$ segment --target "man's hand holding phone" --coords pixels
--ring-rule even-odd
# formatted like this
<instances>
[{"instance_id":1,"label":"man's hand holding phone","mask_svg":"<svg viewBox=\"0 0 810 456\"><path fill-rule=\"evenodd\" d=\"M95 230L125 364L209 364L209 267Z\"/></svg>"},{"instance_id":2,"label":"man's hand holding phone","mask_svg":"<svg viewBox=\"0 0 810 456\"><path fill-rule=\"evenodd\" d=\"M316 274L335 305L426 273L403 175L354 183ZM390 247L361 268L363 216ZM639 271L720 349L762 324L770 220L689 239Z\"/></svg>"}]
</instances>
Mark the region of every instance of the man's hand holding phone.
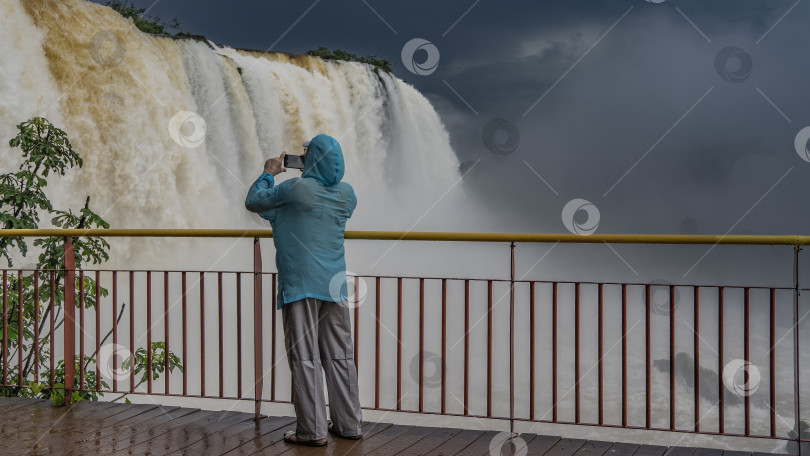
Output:
<instances>
[{"instance_id":1,"label":"man's hand holding phone","mask_svg":"<svg viewBox=\"0 0 810 456\"><path fill-rule=\"evenodd\" d=\"M271 174L273 177L287 170L284 167L284 160L286 155L286 151L283 151L279 157L271 158L266 161L264 167L264 172Z\"/></svg>"}]
</instances>

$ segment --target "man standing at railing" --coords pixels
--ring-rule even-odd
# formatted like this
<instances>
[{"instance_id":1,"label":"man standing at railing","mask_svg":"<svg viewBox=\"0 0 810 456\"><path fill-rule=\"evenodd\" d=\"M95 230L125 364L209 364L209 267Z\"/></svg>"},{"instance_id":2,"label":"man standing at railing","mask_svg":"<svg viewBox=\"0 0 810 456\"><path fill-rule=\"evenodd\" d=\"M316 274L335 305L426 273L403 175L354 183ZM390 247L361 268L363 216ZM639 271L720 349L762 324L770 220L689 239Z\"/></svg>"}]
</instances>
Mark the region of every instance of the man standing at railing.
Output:
<instances>
[{"instance_id":1,"label":"man standing at railing","mask_svg":"<svg viewBox=\"0 0 810 456\"><path fill-rule=\"evenodd\" d=\"M318 446L326 445L327 430L340 438L361 439L361 411L352 342L349 308L343 304L347 299L346 270L344 254L344 237L345 223L356 207L357 200L351 185L341 181L344 174L344 161L341 147L334 138L322 134L305 143L304 165L301 178L292 178L275 186L274 176L284 171L284 152L278 157L266 160L263 173L250 188L245 203L247 209L258 214L272 224L279 283L277 305L282 311L286 350L292 373L297 429L286 434L284 440L291 443ZM325 374L329 394L331 424L327 421L322 375L322 368Z\"/></svg>"}]
</instances>

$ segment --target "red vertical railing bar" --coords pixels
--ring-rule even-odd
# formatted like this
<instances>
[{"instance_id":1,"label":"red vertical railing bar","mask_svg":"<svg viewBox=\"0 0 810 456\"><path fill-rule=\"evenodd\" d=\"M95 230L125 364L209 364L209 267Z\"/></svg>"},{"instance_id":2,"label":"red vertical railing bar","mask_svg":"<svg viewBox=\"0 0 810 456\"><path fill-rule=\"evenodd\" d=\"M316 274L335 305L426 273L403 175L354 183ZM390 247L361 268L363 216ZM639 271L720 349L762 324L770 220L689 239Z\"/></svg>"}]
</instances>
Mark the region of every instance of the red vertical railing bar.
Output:
<instances>
[{"instance_id":1,"label":"red vertical railing bar","mask_svg":"<svg viewBox=\"0 0 810 456\"><path fill-rule=\"evenodd\" d=\"M85 354L84 350L85 342L84 338L85 330L84 312L85 302L84 277L83 271L79 270L79 275L79 350L79 390L84 389L84 374Z\"/></svg>"},{"instance_id":2,"label":"red vertical railing bar","mask_svg":"<svg viewBox=\"0 0 810 456\"><path fill-rule=\"evenodd\" d=\"M187 274L184 270L181 274L181 288L182 334L182 356L184 369L182 373L183 387L183 396L187 396L187 374L189 362L188 360L187 345Z\"/></svg>"},{"instance_id":3,"label":"red vertical railing bar","mask_svg":"<svg viewBox=\"0 0 810 456\"><path fill-rule=\"evenodd\" d=\"M49 322L50 328L49 347L51 356L49 358L50 375L49 376L49 386L53 387L54 383L54 360L55 356L54 347L55 319L54 315L55 307L55 271L51 270L49 274L50 295L49 300Z\"/></svg>"},{"instance_id":4,"label":"red vertical railing bar","mask_svg":"<svg viewBox=\"0 0 810 456\"><path fill-rule=\"evenodd\" d=\"M603 418L603 363L602 359L603 355L603 283L598 283L598 305L597 320L598 324L597 331L597 347L598 351L597 356L598 382L598 392L597 396L598 406L598 424L602 425L604 421Z\"/></svg>"},{"instance_id":5,"label":"red vertical railing bar","mask_svg":"<svg viewBox=\"0 0 810 456\"><path fill-rule=\"evenodd\" d=\"M771 287L770 292L769 308L770 312L769 329L769 337L770 341L769 346L769 374L770 380L769 384L770 402L770 433L771 437L776 437L776 414L775 410L776 406L775 389L775 347L776 343L775 336L775 289Z\"/></svg>"},{"instance_id":6,"label":"red vertical railing bar","mask_svg":"<svg viewBox=\"0 0 810 456\"><path fill-rule=\"evenodd\" d=\"M236 276L236 319L237 333L236 337L237 347L237 397L241 399L242 397L242 347L241 324L241 277L242 273L237 271Z\"/></svg>"},{"instance_id":7,"label":"red vertical railing bar","mask_svg":"<svg viewBox=\"0 0 810 456\"><path fill-rule=\"evenodd\" d=\"M152 363L153 359L152 354L152 348L151 325L152 321L151 312L152 308L151 301L151 271L146 271L146 325L147 335L146 350L147 372L150 373L147 377L147 390L148 394L152 394Z\"/></svg>"},{"instance_id":8,"label":"red vertical railing bar","mask_svg":"<svg viewBox=\"0 0 810 456\"><path fill-rule=\"evenodd\" d=\"M376 319L376 346L375 357L376 355L375 364L375 408L380 409L380 366L381 324L380 282L380 277L375 277L375 303L376 307L375 311Z\"/></svg>"},{"instance_id":9,"label":"red vertical railing bar","mask_svg":"<svg viewBox=\"0 0 810 456\"><path fill-rule=\"evenodd\" d=\"M262 330L262 259L260 242L259 238L254 238L254 383L255 393L254 397L255 405L255 414L254 418L256 421L260 420L261 402L263 383L263 371Z\"/></svg>"},{"instance_id":10,"label":"red vertical railing bar","mask_svg":"<svg viewBox=\"0 0 810 456\"><path fill-rule=\"evenodd\" d=\"M552 421L556 423L558 418L558 414L557 399L558 395L557 380L557 288L558 284L555 281L552 285Z\"/></svg>"},{"instance_id":11,"label":"red vertical railing bar","mask_svg":"<svg viewBox=\"0 0 810 456\"><path fill-rule=\"evenodd\" d=\"M130 313L129 323L130 349L130 356L133 357L136 351L135 343L134 320L135 322L134 301L134 271L129 271L129 291ZM134 359L129 363L130 370L129 374L130 384L130 393L134 393L135 384L134 367Z\"/></svg>"},{"instance_id":12,"label":"red vertical railing bar","mask_svg":"<svg viewBox=\"0 0 810 456\"><path fill-rule=\"evenodd\" d=\"M724 368L723 357L723 318L724 296L724 287L718 287L718 372L722 373ZM718 413L719 411L718 417L719 425L718 432L723 435L724 431L724 385L722 375L719 375L718 382L719 382L718 389Z\"/></svg>"},{"instance_id":13,"label":"red vertical railing bar","mask_svg":"<svg viewBox=\"0 0 810 456\"><path fill-rule=\"evenodd\" d=\"M486 417L492 417L492 364L493 360L492 353L493 331L493 317L492 313L493 303L492 297L493 285L492 280L488 280L487 303L487 389L486 412Z\"/></svg>"},{"instance_id":14,"label":"red vertical railing bar","mask_svg":"<svg viewBox=\"0 0 810 456\"><path fill-rule=\"evenodd\" d=\"M200 289L199 293L200 321L200 354L201 374L200 378L201 390L201 396L205 398L205 375L206 371L205 366L205 361L206 357L205 353L205 317L204 319L205 311L205 281L204 272L199 272L199 281Z\"/></svg>"},{"instance_id":15,"label":"red vertical railing bar","mask_svg":"<svg viewBox=\"0 0 810 456\"><path fill-rule=\"evenodd\" d=\"M514 435L514 419L515 415L514 410L514 394L515 386L514 363L514 331L515 309L514 296L515 274L515 244L513 241L510 246L510 289L509 291L510 297L510 380L509 388L510 394L510 432Z\"/></svg>"},{"instance_id":16,"label":"red vertical railing bar","mask_svg":"<svg viewBox=\"0 0 810 456\"><path fill-rule=\"evenodd\" d=\"M418 393L419 405L418 409L421 414L423 411L423 405L424 363L424 279L420 277L419 282L419 359L419 380Z\"/></svg>"},{"instance_id":17,"label":"red vertical railing bar","mask_svg":"<svg viewBox=\"0 0 810 456\"><path fill-rule=\"evenodd\" d=\"M8 348L8 304L8 283L7 270L3 270L2 276L3 276L3 336L3 386L7 386L8 364L8 359L9 353ZM51 372L53 372L53 368L51 368Z\"/></svg>"},{"instance_id":18,"label":"red vertical railing bar","mask_svg":"<svg viewBox=\"0 0 810 456\"><path fill-rule=\"evenodd\" d=\"M223 303L222 280L222 272L218 272L217 275L218 307L218 346L219 356L218 360L219 380L219 396L221 399L224 395L224 358L223 347L224 343L223 330Z\"/></svg>"},{"instance_id":19,"label":"red vertical railing bar","mask_svg":"<svg viewBox=\"0 0 810 456\"><path fill-rule=\"evenodd\" d=\"M442 331L441 343L442 349L441 360L442 364L441 369L441 413L445 415L446 409L446 359L447 355L446 350L447 313L446 290L446 279L442 279L442 309L441 311L442 315L441 319Z\"/></svg>"},{"instance_id":20,"label":"red vertical railing bar","mask_svg":"<svg viewBox=\"0 0 810 456\"><path fill-rule=\"evenodd\" d=\"M651 426L651 326L651 300L650 285L645 285L645 359L645 364L646 376L645 380L646 384L645 389L645 427L649 429Z\"/></svg>"},{"instance_id":21,"label":"red vertical railing bar","mask_svg":"<svg viewBox=\"0 0 810 456\"><path fill-rule=\"evenodd\" d=\"M402 344L403 346L402 339L403 335L402 328L402 278L397 278L397 381L397 410L401 412L402 392Z\"/></svg>"},{"instance_id":22,"label":"red vertical railing bar","mask_svg":"<svg viewBox=\"0 0 810 456\"><path fill-rule=\"evenodd\" d=\"M100 271L96 270L95 275L95 336L96 376L96 391L100 391L100 379L101 379L99 363L100 343Z\"/></svg>"},{"instance_id":23,"label":"red vertical railing bar","mask_svg":"<svg viewBox=\"0 0 810 456\"><path fill-rule=\"evenodd\" d=\"M744 293L744 359L746 367L744 371L744 380L746 387L750 386L749 370L750 354L750 288L745 286ZM746 436L750 436L750 392L746 390L744 397L744 414L745 420L744 427Z\"/></svg>"},{"instance_id":24,"label":"red vertical railing bar","mask_svg":"<svg viewBox=\"0 0 810 456\"><path fill-rule=\"evenodd\" d=\"M802 248L798 244L794 248L794 270L793 317L794 367L794 397L795 433L800 456L802 454L803 438L801 420L800 369L800 336L799 331L800 327L799 306L799 297L800 293L799 284L799 255Z\"/></svg>"},{"instance_id":25,"label":"red vertical railing bar","mask_svg":"<svg viewBox=\"0 0 810 456\"><path fill-rule=\"evenodd\" d=\"M628 335L627 324L627 285L623 283L621 288L622 298L622 315L621 319L622 333L621 339L622 353L622 426L627 428L627 404L628 400L627 389L628 379L627 358L627 339Z\"/></svg>"},{"instance_id":26,"label":"red vertical railing bar","mask_svg":"<svg viewBox=\"0 0 810 456\"><path fill-rule=\"evenodd\" d=\"M49 382L49 386L53 387L54 383L54 360L55 356L54 347L55 325L55 319L54 315L55 309L55 271L51 270L49 273L49 283L50 287L49 308L50 309L49 316L50 334L49 341L50 357L49 365L50 369ZM5 383L5 377L4 379L4 385Z\"/></svg>"},{"instance_id":27,"label":"red vertical railing bar","mask_svg":"<svg viewBox=\"0 0 810 456\"><path fill-rule=\"evenodd\" d=\"M65 311L63 323L64 351L64 361L65 373L64 390L65 404L70 405L75 379L75 262L72 238L64 237L64 266L65 270L64 293L64 307Z\"/></svg>"},{"instance_id":28,"label":"red vertical railing bar","mask_svg":"<svg viewBox=\"0 0 810 456\"><path fill-rule=\"evenodd\" d=\"M23 343L23 317L24 313L23 302L23 289L22 284L23 274L23 270L18 270L17 283L17 292L18 296L17 300L18 306L18 344L17 348L18 362L18 386L22 387L24 383L23 374L23 352L24 348Z\"/></svg>"},{"instance_id":29,"label":"red vertical railing bar","mask_svg":"<svg viewBox=\"0 0 810 456\"><path fill-rule=\"evenodd\" d=\"M118 312L117 311L117 299L118 294L117 279L117 271L112 271L112 324L113 342L113 346L117 347L118 342L117 319ZM112 384L112 391L117 391L117 379L118 375L113 375ZM113 356L112 363L113 361L113 372L117 372L117 356Z\"/></svg>"},{"instance_id":30,"label":"red vertical railing bar","mask_svg":"<svg viewBox=\"0 0 810 456\"><path fill-rule=\"evenodd\" d=\"M574 318L574 346L574 356L575 384L574 386L575 392L575 423L580 424L580 340L580 283L575 283Z\"/></svg>"},{"instance_id":31,"label":"red vertical railing bar","mask_svg":"<svg viewBox=\"0 0 810 456\"><path fill-rule=\"evenodd\" d=\"M465 278L464 305L464 382L463 403L464 415L469 415L469 358L469 337L470 323L469 300L469 280Z\"/></svg>"},{"instance_id":32,"label":"red vertical railing bar","mask_svg":"<svg viewBox=\"0 0 810 456\"><path fill-rule=\"evenodd\" d=\"M271 276L271 324L271 368L270 366L271 374L271 385L270 400L275 402L276 378L276 372L275 368L276 360L276 325L277 288L277 276L274 272Z\"/></svg>"},{"instance_id":33,"label":"red vertical railing bar","mask_svg":"<svg viewBox=\"0 0 810 456\"><path fill-rule=\"evenodd\" d=\"M676 394L675 389L675 306L674 293L675 289L673 285L669 285L669 336L670 380L670 430L675 430L675 398Z\"/></svg>"},{"instance_id":34,"label":"red vertical railing bar","mask_svg":"<svg viewBox=\"0 0 810 456\"><path fill-rule=\"evenodd\" d=\"M151 312L152 305L151 304L151 271L146 271L146 311L147 345L147 365L146 372L148 373L147 378L147 393L152 395L152 360L153 362L152 353L152 346L151 325L152 321Z\"/></svg>"},{"instance_id":35,"label":"red vertical railing bar","mask_svg":"<svg viewBox=\"0 0 810 456\"><path fill-rule=\"evenodd\" d=\"M699 313L700 315L699 304L699 287L695 286L693 289L693 317L694 333L693 344L694 366L694 410L695 432L700 432L700 383L699 379L700 363L699 328L700 322Z\"/></svg>"},{"instance_id":36,"label":"red vertical railing bar","mask_svg":"<svg viewBox=\"0 0 810 456\"><path fill-rule=\"evenodd\" d=\"M170 351L170 337L169 302L169 293L170 289L169 278L169 272L165 270L164 275L164 329L165 344L164 359L164 394L170 394L170 374L169 363L170 359L169 355Z\"/></svg>"},{"instance_id":37,"label":"red vertical railing bar","mask_svg":"<svg viewBox=\"0 0 810 456\"><path fill-rule=\"evenodd\" d=\"M530 394L529 417L530 421L534 421L535 417L535 334L535 282L529 282L530 298L529 308L530 314L530 331L529 335L530 341L529 353L530 359L530 377L529 382Z\"/></svg>"},{"instance_id":38,"label":"red vertical railing bar","mask_svg":"<svg viewBox=\"0 0 810 456\"><path fill-rule=\"evenodd\" d=\"M360 313L359 315L358 290L358 286L360 278L356 276L354 280L355 286L354 301L355 299L354 308L354 358L356 369L359 373L359 322ZM348 278L347 280L347 288L348 286Z\"/></svg>"},{"instance_id":39,"label":"red vertical railing bar","mask_svg":"<svg viewBox=\"0 0 810 456\"><path fill-rule=\"evenodd\" d=\"M419 413L422 413L424 404L424 383L425 356L425 279L419 279Z\"/></svg>"},{"instance_id":40,"label":"red vertical railing bar","mask_svg":"<svg viewBox=\"0 0 810 456\"><path fill-rule=\"evenodd\" d=\"M33 343L34 357L34 376L35 382L39 383L39 353L40 349L39 344L39 338L40 334L39 327L39 312L40 302L39 289L40 271L35 269L34 274L34 339Z\"/></svg>"}]
</instances>

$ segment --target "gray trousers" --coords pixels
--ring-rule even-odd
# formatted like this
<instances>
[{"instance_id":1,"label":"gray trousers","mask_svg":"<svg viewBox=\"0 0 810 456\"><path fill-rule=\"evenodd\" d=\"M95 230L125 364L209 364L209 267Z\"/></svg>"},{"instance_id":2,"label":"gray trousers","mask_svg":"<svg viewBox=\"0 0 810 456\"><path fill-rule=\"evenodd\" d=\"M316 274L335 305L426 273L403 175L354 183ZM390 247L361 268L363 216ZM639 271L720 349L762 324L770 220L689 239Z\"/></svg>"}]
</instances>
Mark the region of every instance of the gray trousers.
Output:
<instances>
[{"instance_id":1,"label":"gray trousers","mask_svg":"<svg viewBox=\"0 0 810 456\"><path fill-rule=\"evenodd\" d=\"M294 406L297 418L297 437L304 439L319 439L327 436L327 423L322 370L325 375L330 401L330 416L335 430L344 436L360 435L362 415L359 399L357 375L354 359L350 315L348 308L337 303L311 298L306 298L285 305L281 308L287 355L291 370L294 395Z\"/></svg>"}]
</instances>

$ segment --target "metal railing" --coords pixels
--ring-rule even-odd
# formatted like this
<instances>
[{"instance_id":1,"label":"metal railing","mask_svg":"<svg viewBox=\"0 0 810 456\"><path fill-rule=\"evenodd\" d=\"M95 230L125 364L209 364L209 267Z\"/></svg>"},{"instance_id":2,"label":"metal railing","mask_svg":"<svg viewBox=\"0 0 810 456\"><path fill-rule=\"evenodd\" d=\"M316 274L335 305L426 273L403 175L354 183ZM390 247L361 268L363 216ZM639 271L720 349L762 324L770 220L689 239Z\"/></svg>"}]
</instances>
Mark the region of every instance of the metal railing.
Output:
<instances>
[{"instance_id":1,"label":"metal railing","mask_svg":"<svg viewBox=\"0 0 810 456\"><path fill-rule=\"evenodd\" d=\"M373 399L365 400L365 409L508 420L513 431L516 422L565 424L794 441L798 448L810 440L801 434L799 314L799 251L810 242L810 236L587 235L346 231L345 239L508 243L511 267L509 279L485 279L364 275L354 279L355 299L361 282L371 282L374 307L361 313L358 301L353 308L355 361L359 369L368 347L360 344L361 326L373 333L373 369L360 379L373 384ZM0 230L0 237L64 237L64 270L35 272L33 296L25 297L20 279L15 290L9 289L9 275L23 276L24 269L2 270L3 342L2 386L27 388L23 370L24 333L18 330L16 367L8 349L9 297L17 301L18 328L23 326L23 299L43 300L38 286L49 284L48 322L40 321L40 305L35 306L33 341L28 345L37 358L44 327L50 355L55 355L54 292L64 292L62 343L65 399L69 404L73 390L254 401L257 420L262 402L290 403L293 393L279 390L282 373L275 364L283 357L276 314L276 273L263 271L260 239L273 237L269 230ZM777 245L794 247L793 287L544 281L515 279L516 243L583 243ZM73 237L192 237L253 239L253 269L249 271L76 270ZM152 372L154 282L163 286L162 338L165 345L163 388L154 388L152 375L146 377L146 392L136 388L132 362L126 387L121 388L117 377L107 389L101 387L102 372L96 361L95 387L87 387L84 368L75 373L77 322L79 367L87 363L85 334L94 342L96 358L104 340L102 326L112 335L112 345L120 343L119 324L124 317L119 297L129 296L129 351L135 353L138 313L145 312L146 354L147 372ZM767 394L745 391L737 397L728 396L724 370L730 337L723 311L736 304L741 305L743 361L747 367L752 359L752 335L769 342L763 366L767 371ZM206 282L216 290L218 365L217 394L211 394L206 387ZM406 406L403 341L407 332L404 315L418 314L416 369L416 407ZM789 307L792 312L792 326L780 339L792 336L792 392L778 390L777 319ZM243 391L243 297L253 284L253 379ZM676 321L676 308L660 314L655 308L651 294L663 288L672 307L676 293L691 297L691 320ZM463 354L447 341L450 300L462 302L454 311L463 322ZM509 300L508 335L494 333L506 328L494 324L494 289L504 289ZM668 405L664 425L656 422L654 376L667 375ZM236 394L226 394L225 341L235 335ZM179 374L169 374L169 350L181 346L182 390L170 384ZM606 360L614 348L604 349L611 329L619 334L620 366L612 375L607 371L615 365ZM189 351L190 311L199 309L199 353ZM677 403L680 382L691 383L691 410L680 413ZM752 397L769 408L766 427L751 421ZM794 435L777 430L785 403L792 405ZM691 343L692 351L678 360L676 337L684 321L692 334L677 341ZM666 326L667 359L653 360L660 324ZM751 330L751 307L768 314L764 335ZM716 390L717 422L706 422L706 389ZM170 302L178 284L182 316L179 326L171 324ZM504 360L507 350L499 345L508 337L508 382L499 382L496 364ZM726 413L730 407L743 410L741 430L729 429ZM597 371L594 405L582 397L592 368ZM716 351L716 379L707 371L701 345ZM55 285L61 272L65 284L84 283L85 274L95 279L95 290ZM199 395L188 386L190 368L198 357ZM486 321L486 341L475 340L475 318ZM437 314L439 330L426 334L426 314ZM566 420L562 405L573 389L573 417ZM235 334L224 331L223 323L235 307ZM85 322L85 298L95 301L92 324ZM441 342L435 358L424 346L431 335ZM634 378L641 386L643 407L631 399ZM613 381L621 401L611 404L605 388ZM709 308L717 319L712 329L700 324ZM382 328L394 338L395 350L385 351ZM573 369L571 389L561 395L561 377L569 377ZM619 320L611 324L605 310L618 307ZM50 356L48 385L54 388L54 356ZM270 367L264 369L266 337L270 338ZM586 355L597 360L585 373L581 366ZM101 305L110 306L108 323L101 323ZM438 389L434 405L427 404L428 388ZM409 302L402 289L414 285L414 302ZM586 321L584 307L595 308L595 321ZM485 379L475 375L476 363L485 365ZM111 297L100 296L102 281L111 288ZM545 362L550 362L550 378L540 378ZM271 310L269 332L263 329L268 305ZM36 357L32 374L39 379L41 363ZM565 312L571 312L572 328L563 324ZM437 367L431 377L425 371L426 361ZM640 316L633 328L627 328L630 315ZM9 383L8 373L17 370L17 384ZM485 395L469 394L482 382ZM516 339L528 342L528 350L516 348ZM630 362L645 369L642 376L629 366ZM426 297L426 288L435 286L439 292ZM485 355L476 352L473 345L486 346ZM743 374L746 386L752 379L747 368ZM191 309L189 302L196 294L198 307ZM563 340L573 330L572 347ZM388 388L395 401L383 398ZM644 328L641 336L633 332L638 325ZM451 383L462 385L457 396ZM790 401L777 398L791 392ZM716 350L703 336L716 341ZM269 381L269 394L265 394L265 378ZM573 360L563 355L573 349ZM189 288L189 276L198 280ZM140 281L146 290L139 296ZM385 314L396 309L395 318Z\"/></svg>"}]
</instances>

